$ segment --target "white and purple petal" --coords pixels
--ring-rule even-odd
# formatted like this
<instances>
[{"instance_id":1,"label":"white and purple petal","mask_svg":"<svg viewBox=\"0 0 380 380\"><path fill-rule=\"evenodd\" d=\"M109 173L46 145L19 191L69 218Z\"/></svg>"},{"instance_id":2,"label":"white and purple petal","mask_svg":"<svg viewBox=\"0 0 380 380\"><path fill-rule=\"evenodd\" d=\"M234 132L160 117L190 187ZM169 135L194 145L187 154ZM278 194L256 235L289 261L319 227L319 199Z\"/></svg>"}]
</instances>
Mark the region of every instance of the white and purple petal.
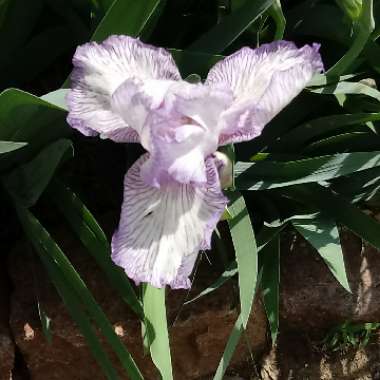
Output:
<instances>
[{"instance_id":1,"label":"white and purple petal","mask_svg":"<svg viewBox=\"0 0 380 380\"><path fill-rule=\"evenodd\" d=\"M269 44L265 44L256 49L244 48L219 62L211 69L205 83L211 86L223 83L229 85L233 92L235 99L231 107L222 114L220 120L221 133L219 143L223 145L228 143L246 141L260 135L265 125L298 95L314 75L324 69L318 50L320 45L305 46L299 49L292 42L278 41Z\"/></svg>"},{"instance_id":2,"label":"white and purple petal","mask_svg":"<svg viewBox=\"0 0 380 380\"><path fill-rule=\"evenodd\" d=\"M142 82L128 80L113 93L112 106L115 111L121 115L128 124L134 125L140 136L140 140L145 149L150 153L150 158L144 165L142 169L142 176L147 184L157 187L164 183L173 179L181 183L206 183L206 176L204 162L205 158L216 151L219 137L218 122L220 115L232 103L232 91L226 86L205 86L201 84L191 84L184 81L164 81L154 80Z\"/></svg>"},{"instance_id":3,"label":"white and purple petal","mask_svg":"<svg viewBox=\"0 0 380 380\"><path fill-rule=\"evenodd\" d=\"M115 263L123 268L128 276L133 279L136 283L145 282L159 288L169 284L172 288L188 288L190 284L189 276L193 269L199 250L210 248L211 235L225 208L227 201L220 188L218 173L212 157L206 160L207 183L203 186L195 186L173 182L159 188L147 186L140 176L141 166L149 159L146 153L131 167L125 177L124 188L124 198L119 226L112 239L112 258Z\"/></svg>"},{"instance_id":4,"label":"white and purple petal","mask_svg":"<svg viewBox=\"0 0 380 380\"><path fill-rule=\"evenodd\" d=\"M135 142L139 140L138 133L132 129L133 125L129 125L111 108L111 96L120 85L127 80L133 78L143 81L152 79L179 80L180 74L171 56L166 50L147 45L136 39L126 36L112 36L101 43L91 42L78 47L73 59L74 69L71 77L72 85L67 100L69 110L68 123L83 134L92 136L99 134L104 138L110 138L119 142Z\"/></svg>"}]
</instances>

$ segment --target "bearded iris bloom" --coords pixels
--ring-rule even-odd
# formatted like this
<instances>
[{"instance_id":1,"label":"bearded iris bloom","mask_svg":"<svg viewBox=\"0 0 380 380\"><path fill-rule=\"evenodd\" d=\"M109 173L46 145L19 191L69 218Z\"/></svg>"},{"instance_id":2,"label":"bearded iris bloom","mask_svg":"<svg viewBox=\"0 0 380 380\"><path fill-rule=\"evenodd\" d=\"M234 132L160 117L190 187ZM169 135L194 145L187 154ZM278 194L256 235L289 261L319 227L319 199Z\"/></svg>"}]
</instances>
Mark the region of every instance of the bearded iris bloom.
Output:
<instances>
[{"instance_id":1,"label":"bearded iris bloom","mask_svg":"<svg viewBox=\"0 0 380 380\"><path fill-rule=\"evenodd\" d=\"M119 226L112 239L112 259L137 283L146 282L156 287L189 288L189 278L199 251L210 248L211 235L227 204L227 200L222 191L219 175L222 164L217 153L218 146L250 140L259 135L267 123L300 93L312 76L323 69L317 45L298 48L291 42L281 41L263 45L256 49L244 48L219 62L211 69L204 83L189 83L183 80L169 52L143 43L137 39L125 36L111 36L101 44L91 42L77 48L73 61L72 87L67 98L69 112L67 120L71 126L87 136L99 135L120 143L140 143L147 152L135 162L125 175L124 196Z\"/></svg>"}]
</instances>

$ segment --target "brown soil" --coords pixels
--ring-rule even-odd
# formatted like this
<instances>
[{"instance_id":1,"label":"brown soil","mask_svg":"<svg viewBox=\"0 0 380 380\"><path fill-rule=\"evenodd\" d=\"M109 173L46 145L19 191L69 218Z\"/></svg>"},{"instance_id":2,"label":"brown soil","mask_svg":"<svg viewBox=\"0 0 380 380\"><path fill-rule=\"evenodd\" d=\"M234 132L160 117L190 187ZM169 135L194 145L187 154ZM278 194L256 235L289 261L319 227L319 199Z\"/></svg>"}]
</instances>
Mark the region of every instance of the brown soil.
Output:
<instances>
[{"instance_id":1,"label":"brown soil","mask_svg":"<svg viewBox=\"0 0 380 380\"><path fill-rule=\"evenodd\" d=\"M376 334L368 345L362 348L354 347L335 352L323 349L320 341L312 341L309 337L301 335L295 331L281 334L277 347L273 349L262 359L261 375L263 380L380 380L380 335Z\"/></svg>"}]
</instances>

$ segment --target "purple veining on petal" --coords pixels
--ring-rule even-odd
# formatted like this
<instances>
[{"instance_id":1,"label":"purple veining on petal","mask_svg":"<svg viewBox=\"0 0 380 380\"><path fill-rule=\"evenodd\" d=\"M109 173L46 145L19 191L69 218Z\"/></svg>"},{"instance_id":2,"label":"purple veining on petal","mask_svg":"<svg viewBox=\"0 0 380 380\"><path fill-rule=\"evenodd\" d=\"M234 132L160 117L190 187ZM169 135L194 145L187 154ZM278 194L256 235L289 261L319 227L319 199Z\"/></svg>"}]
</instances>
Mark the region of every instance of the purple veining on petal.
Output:
<instances>
[{"instance_id":1,"label":"purple veining on petal","mask_svg":"<svg viewBox=\"0 0 380 380\"><path fill-rule=\"evenodd\" d=\"M219 179L213 156L206 159L207 182L203 188L185 184L171 183L159 189L147 186L140 178L140 168L149 157L146 153L130 168L125 178L124 187L124 198L119 227L112 238L112 255L113 261L124 269L129 277L133 279L136 283L147 282L156 287L162 287L169 284L172 288L188 288L190 284L189 277L200 249L206 249L210 247L211 235L225 208L227 200L222 193L219 184Z\"/></svg>"},{"instance_id":2,"label":"purple veining on petal","mask_svg":"<svg viewBox=\"0 0 380 380\"><path fill-rule=\"evenodd\" d=\"M313 75L323 70L323 65L318 51L319 45L315 44L311 46L306 45L299 49L292 42L282 41L278 41L263 45L257 49L243 48L218 63L211 69L205 84L212 86L216 84L225 83L229 85L234 93L235 100L231 107L222 114L220 120L222 132L219 141L219 145L249 140L261 134L265 125L301 92Z\"/></svg>"},{"instance_id":3,"label":"purple veining on petal","mask_svg":"<svg viewBox=\"0 0 380 380\"><path fill-rule=\"evenodd\" d=\"M72 127L89 136L101 134L103 138L110 138L118 142L139 142L138 135L133 130L118 114L113 111L110 103L113 92L128 78L180 80L180 75L172 57L166 50L145 44L138 40L127 36L112 36L101 43L91 42L78 47L73 59L74 69L71 76L72 88L66 97L69 110L68 122Z\"/></svg>"}]
</instances>

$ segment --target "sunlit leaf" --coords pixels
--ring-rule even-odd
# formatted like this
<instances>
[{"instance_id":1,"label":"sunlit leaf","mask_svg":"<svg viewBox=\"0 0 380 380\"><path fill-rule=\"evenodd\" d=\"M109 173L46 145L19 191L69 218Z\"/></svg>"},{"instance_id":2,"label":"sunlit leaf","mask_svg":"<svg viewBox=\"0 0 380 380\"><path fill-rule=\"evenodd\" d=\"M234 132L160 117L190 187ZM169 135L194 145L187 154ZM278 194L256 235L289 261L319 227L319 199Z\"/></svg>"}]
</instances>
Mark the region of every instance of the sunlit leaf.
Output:
<instances>
[{"instance_id":1,"label":"sunlit leaf","mask_svg":"<svg viewBox=\"0 0 380 380\"><path fill-rule=\"evenodd\" d=\"M349 292L351 292L347 277L342 249L340 242L338 229L334 220L330 218L321 215L317 215L314 219L305 221L306 220L293 220L292 223L296 229L318 252L325 262L331 272L341 285Z\"/></svg>"},{"instance_id":2,"label":"sunlit leaf","mask_svg":"<svg viewBox=\"0 0 380 380\"><path fill-rule=\"evenodd\" d=\"M0 154L2 154L14 151L15 150L17 150L26 146L27 144L26 142L22 142L4 141L0 141Z\"/></svg>"},{"instance_id":3,"label":"sunlit leaf","mask_svg":"<svg viewBox=\"0 0 380 380\"><path fill-rule=\"evenodd\" d=\"M230 199L229 210L232 218L228 219L228 223L230 230L235 252L238 269L239 287L241 310L241 321L244 328L246 327L251 310L253 302L257 281L258 262L256 241L250 218L243 196L239 192L230 193Z\"/></svg>"},{"instance_id":4,"label":"sunlit leaf","mask_svg":"<svg viewBox=\"0 0 380 380\"><path fill-rule=\"evenodd\" d=\"M143 301L145 320L146 331L148 335L149 346L153 362L159 370L163 379L171 380L173 379L168 331L167 326L167 320L165 300L165 289L158 289L153 287L148 284L143 284Z\"/></svg>"},{"instance_id":5,"label":"sunlit leaf","mask_svg":"<svg viewBox=\"0 0 380 380\"><path fill-rule=\"evenodd\" d=\"M376 167L380 165L380 152L355 152L353 153L342 153L302 159L300 160L280 162L266 160L255 163L238 162L235 166L236 180L235 179L236 188L240 190L261 190L287 186L305 183L325 181L360 171Z\"/></svg>"}]
</instances>

